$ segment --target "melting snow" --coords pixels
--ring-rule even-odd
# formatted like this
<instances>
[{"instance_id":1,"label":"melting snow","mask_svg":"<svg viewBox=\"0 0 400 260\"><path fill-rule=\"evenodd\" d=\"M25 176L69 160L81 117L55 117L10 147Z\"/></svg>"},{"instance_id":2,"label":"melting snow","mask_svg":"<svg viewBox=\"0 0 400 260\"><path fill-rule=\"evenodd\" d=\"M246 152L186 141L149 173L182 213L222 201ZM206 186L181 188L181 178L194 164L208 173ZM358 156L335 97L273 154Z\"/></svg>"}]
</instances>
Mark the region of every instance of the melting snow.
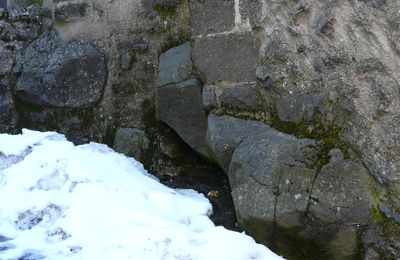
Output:
<instances>
[{"instance_id":1,"label":"melting snow","mask_svg":"<svg viewBox=\"0 0 400 260\"><path fill-rule=\"evenodd\" d=\"M146 260L155 259L225 259L229 260L260 259L282 259L267 248L254 242L252 238L242 233L233 232L221 227L216 227L208 217L213 212L209 201L202 195L192 190L174 190L159 183L157 179L146 172L140 163L115 152L104 145L93 143L80 146L75 146L66 140L64 136L53 132L41 133L24 129L21 135L0 134L0 259L142 259Z\"/></svg>"}]
</instances>

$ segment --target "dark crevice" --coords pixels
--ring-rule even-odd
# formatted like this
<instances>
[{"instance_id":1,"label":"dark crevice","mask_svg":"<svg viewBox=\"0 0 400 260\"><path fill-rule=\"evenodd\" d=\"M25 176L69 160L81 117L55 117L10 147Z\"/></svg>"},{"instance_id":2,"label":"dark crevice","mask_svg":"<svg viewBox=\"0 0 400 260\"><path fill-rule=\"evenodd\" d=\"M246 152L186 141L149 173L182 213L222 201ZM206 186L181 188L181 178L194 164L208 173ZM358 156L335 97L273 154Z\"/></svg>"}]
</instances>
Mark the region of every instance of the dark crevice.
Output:
<instances>
[{"instance_id":1,"label":"dark crevice","mask_svg":"<svg viewBox=\"0 0 400 260\"><path fill-rule=\"evenodd\" d=\"M278 199L280 195L280 186L282 177L280 174L278 181L275 194L274 210L273 217L273 224L271 238L270 242L271 246L271 250L277 251L276 250L277 247L276 242L276 236L278 231L277 228L277 222L276 215L277 211Z\"/></svg>"},{"instance_id":2,"label":"dark crevice","mask_svg":"<svg viewBox=\"0 0 400 260\"><path fill-rule=\"evenodd\" d=\"M312 184L309 192L309 196L305 212L304 213L305 216L307 216L309 212L309 209L311 204L314 199L312 196L313 191L314 187L314 186L319 175L323 166L323 164L321 167L320 165L316 171L316 173L312 182Z\"/></svg>"}]
</instances>

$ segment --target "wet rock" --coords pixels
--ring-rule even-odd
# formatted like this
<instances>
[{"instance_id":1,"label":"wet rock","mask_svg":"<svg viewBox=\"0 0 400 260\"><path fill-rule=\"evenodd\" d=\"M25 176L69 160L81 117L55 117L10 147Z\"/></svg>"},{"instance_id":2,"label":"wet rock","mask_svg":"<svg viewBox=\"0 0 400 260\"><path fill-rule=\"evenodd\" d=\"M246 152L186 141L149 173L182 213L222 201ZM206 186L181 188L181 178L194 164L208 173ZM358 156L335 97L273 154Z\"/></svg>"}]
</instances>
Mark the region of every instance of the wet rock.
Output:
<instances>
[{"instance_id":1,"label":"wet rock","mask_svg":"<svg viewBox=\"0 0 400 260\"><path fill-rule=\"evenodd\" d=\"M262 122L239 119L229 116L217 116L211 113L208 117L207 144L213 156L227 174L232 155L238 145L249 137L270 129L271 128Z\"/></svg>"},{"instance_id":2,"label":"wet rock","mask_svg":"<svg viewBox=\"0 0 400 260\"><path fill-rule=\"evenodd\" d=\"M158 71L157 78L157 86L162 86L170 84L174 84L182 82L187 79L190 75L192 71L191 49L189 41L179 46L173 48L160 55Z\"/></svg>"},{"instance_id":3,"label":"wet rock","mask_svg":"<svg viewBox=\"0 0 400 260\"><path fill-rule=\"evenodd\" d=\"M193 53L192 53L194 65L200 72L204 73L204 75L208 84L212 84L216 82L224 80L232 82L250 82L255 80L255 71L258 61L259 44L251 32L244 32L246 33L234 34L223 34L210 37L200 37L194 39Z\"/></svg>"},{"instance_id":4,"label":"wet rock","mask_svg":"<svg viewBox=\"0 0 400 260\"><path fill-rule=\"evenodd\" d=\"M208 0L204 1L190 0L189 3L192 35L204 34L208 34L229 31L234 28L235 24L235 16L234 1L222 0Z\"/></svg>"},{"instance_id":5,"label":"wet rock","mask_svg":"<svg viewBox=\"0 0 400 260\"><path fill-rule=\"evenodd\" d=\"M203 110L201 91L198 81L194 79L175 85L171 85L157 88L157 118L169 126L191 147L196 151L206 156L208 153L206 148L205 139L207 127L207 121L204 109Z\"/></svg>"},{"instance_id":6,"label":"wet rock","mask_svg":"<svg viewBox=\"0 0 400 260\"><path fill-rule=\"evenodd\" d=\"M66 1L60 1L62 2L58 2L55 9L54 14L56 20L62 22L67 22L75 20L85 16L87 7L87 3L77 3Z\"/></svg>"},{"instance_id":7,"label":"wet rock","mask_svg":"<svg viewBox=\"0 0 400 260\"><path fill-rule=\"evenodd\" d=\"M119 128L116 133L113 147L115 151L125 154L125 155L133 157L138 160L142 162L144 161L145 157L146 150L149 148L150 142L147 137L144 131L136 128Z\"/></svg>"},{"instance_id":8,"label":"wet rock","mask_svg":"<svg viewBox=\"0 0 400 260\"><path fill-rule=\"evenodd\" d=\"M100 52L89 43L80 41L64 42L55 31L50 31L44 33L41 37L33 42L26 48L17 62L16 70L20 75L17 80L16 87L17 97L22 100L31 103L42 106L63 107L75 108L82 107L87 107L98 101L103 91L107 73L104 57Z\"/></svg>"}]
</instances>

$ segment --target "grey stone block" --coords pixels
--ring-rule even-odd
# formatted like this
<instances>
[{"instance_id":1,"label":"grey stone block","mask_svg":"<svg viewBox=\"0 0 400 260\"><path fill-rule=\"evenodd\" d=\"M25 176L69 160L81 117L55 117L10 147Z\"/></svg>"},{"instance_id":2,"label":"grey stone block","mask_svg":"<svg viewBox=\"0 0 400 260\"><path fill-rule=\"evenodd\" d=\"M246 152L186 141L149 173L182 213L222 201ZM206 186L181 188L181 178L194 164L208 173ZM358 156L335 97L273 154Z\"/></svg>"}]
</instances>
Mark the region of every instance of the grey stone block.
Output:
<instances>
[{"instance_id":1,"label":"grey stone block","mask_svg":"<svg viewBox=\"0 0 400 260\"><path fill-rule=\"evenodd\" d=\"M206 0L202 1L194 0L190 0L189 5L190 10L191 28L193 35L208 34L220 32L229 31L234 28L235 24L235 17L234 0Z\"/></svg>"},{"instance_id":2,"label":"grey stone block","mask_svg":"<svg viewBox=\"0 0 400 260\"><path fill-rule=\"evenodd\" d=\"M194 65L200 72L204 73L208 84L210 84L224 80L232 82L244 82L255 81L255 71L258 61L259 44L251 32L244 32L246 33L236 34L219 35L212 37L202 37L194 39L193 53L192 54Z\"/></svg>"},{"instance_id":3,"label":"grey stone block","mask_svg":"<svg viewBox=\"0 0 400 260\"><path fill-rule=\"evenodd\" d=\"M162 86L170 84L174 84L182 82L187 79L190 75L192 71L193 64L191 58L191 47L189 41L179 46L173 48L160 55L157 79L157 86Z\"/></svg>"}]
</instances>

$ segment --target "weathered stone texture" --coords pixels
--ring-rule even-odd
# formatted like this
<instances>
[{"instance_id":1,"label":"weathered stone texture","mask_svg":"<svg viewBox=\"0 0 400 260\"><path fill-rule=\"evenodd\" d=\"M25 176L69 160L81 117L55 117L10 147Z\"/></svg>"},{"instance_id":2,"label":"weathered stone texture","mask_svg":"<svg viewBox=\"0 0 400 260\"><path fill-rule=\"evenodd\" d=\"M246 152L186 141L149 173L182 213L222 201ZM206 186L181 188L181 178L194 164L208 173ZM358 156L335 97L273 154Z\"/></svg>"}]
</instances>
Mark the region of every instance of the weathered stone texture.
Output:
<instances>
[{"instance_id":1,"label":"weathered stone texture","mask_svg":"<svg viewBox=\"0 0 400 260\"><path fill-rule=\"evenodd\" d=\"M80 41L64 42L55 31L49 31L44 33L41 37L29 45L23 52L19 60L18 58L15 73L20 74L16 84L17 97L27 102L43 106L66 107L76 108L89 106L98 101L103 91L107 74L104 56L98 50L88 43Z\"/></svg>"},{"instance_id":2,"label":"weathered stone texture","mask_svg":"<svg viewBox=\"0 0 400 260\"><path fill-rule=\"evenodd\" d=\"M203 73L208 84L212 84L216 82L224 80L232 82L255 81L255 71L258 61L259 46L252 32L245 32L238 34L223 34L210 37L200 37L194 39L193 53L192 54L194 65L199 71Z\"/></svg>"},{"instance_id":3,"label":"weathered stone texture","mask_svg":"<svg viewBox=\"0 0 400 260\"><path fill-rule=\"evenodd\" d=\"M195 150L204 155L208 154L205 143L205 139L207 128L207 119L202 104L201 91L197 80L189 80L179 84L160 87L157 90L157 118L169 126L191 147Z\"/></svg>"},{"instance_id":4,"label":"weathered stone texture","mask_svg":"<svg viewBox=\"0 0 400 260\"><path fill-rule=\"evenodd\" d=\"M234 0L208 0L202 1L194 0L190 0L189 8L190 6L191 31L193 35L218 33L219 32L229 31L233 29L235 25L235 17Z\"/></svg>"}]
</instances>

